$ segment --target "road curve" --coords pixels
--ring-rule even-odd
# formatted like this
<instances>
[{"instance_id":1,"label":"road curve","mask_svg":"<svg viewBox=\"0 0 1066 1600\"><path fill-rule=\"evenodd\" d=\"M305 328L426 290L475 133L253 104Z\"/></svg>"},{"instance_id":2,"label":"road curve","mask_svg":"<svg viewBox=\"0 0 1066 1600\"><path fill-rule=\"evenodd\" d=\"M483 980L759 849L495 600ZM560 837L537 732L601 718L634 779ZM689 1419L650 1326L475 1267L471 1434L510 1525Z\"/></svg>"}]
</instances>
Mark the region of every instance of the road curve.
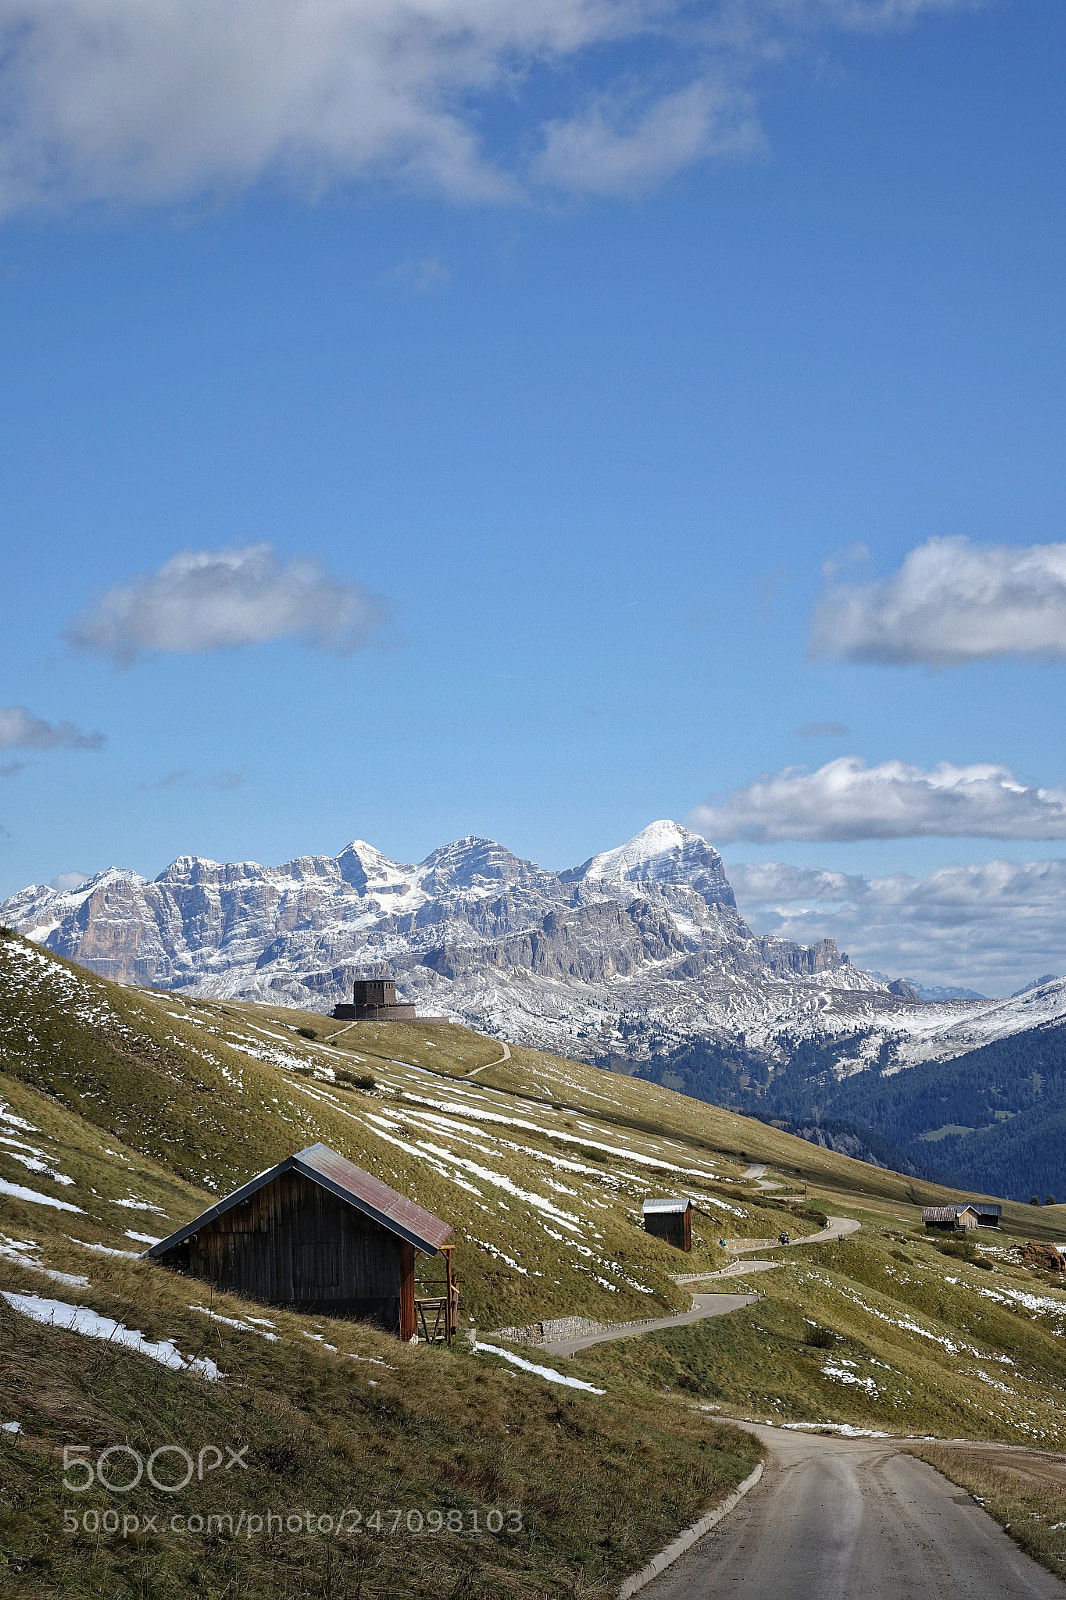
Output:
<instances>
[{"instance_id":1,"label":"road curve","mask_svg":"<svg viewBox=\"0 0 1066 1600\"><path fill-rule=\"evenodd\" d=\"M645 1600L849 1600L1066 1600L1066 1585L1023 1553L969 1494L905 1452L895 1440L853 1440L754 1427L770 1451L762 1481L716 1529L641 1593Z\"/></svg>"},{"instance_id":2,"label":"road curve","mask_svg":"<svg viewBox=\"0 0 1066 1600\"><path fill-rule=\"evenodd\" d=\"M847 1236L859 1230L862 1224L858 1221L850 1218L832 1216L828 1218L827 1227L813 1234L795 1238L790 1240L790 1246L808 1245L834 1241ZM732 1254L740 1254L767 1248L782 1248L771 1240L747 1245L726 1245Z\"/></svg>"},{"instance_id":3,"label":"road curve","mask_svg":"<svg viewBox=\"0 0 1066 1600\"><path fill-rule=\"evenodd\" d=\"M615 1325L603 1331L575 1338L538 1344L536 1349L556 1356L570 1356L594 1344L630 1337L685 1325L740 1309L756 1301L760 1297L754 1294L694 1293L691 1310L665 1317Z\"/></svg>"}]
</instances>

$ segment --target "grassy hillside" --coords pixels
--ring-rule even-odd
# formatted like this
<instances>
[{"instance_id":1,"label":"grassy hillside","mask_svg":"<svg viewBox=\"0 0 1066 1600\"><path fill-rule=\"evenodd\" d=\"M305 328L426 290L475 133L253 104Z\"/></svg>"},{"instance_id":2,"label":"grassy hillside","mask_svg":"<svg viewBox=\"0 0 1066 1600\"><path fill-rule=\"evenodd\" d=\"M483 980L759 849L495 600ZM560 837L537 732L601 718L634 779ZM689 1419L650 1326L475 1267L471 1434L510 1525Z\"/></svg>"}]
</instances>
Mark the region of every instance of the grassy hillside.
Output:
<instances>
[{"instance_id":1,"label":"grassy hillside","mask_svg":"<svg viewBox=\"0 0 1066 1600\"><path fill-rule=\"evenodd\" d=\"M758 1445L728 1426L730 1416L1062 1446L1066 1302L1061 1282L1024 1265L1012 1247L1023 1237L1066 1237L1060 1209L1005 1205L1005 1230L960 1259L917 1233L920 1203L952 1193L821 1150L772 1127L630 1078L500 1044L447 1024L342 1025L280 1008L200 1002L116 987L13 937L0 942L0 1295L45 1297L81 1307L175 1351L171 1370L147 1353L30 1321L27 1300L0 1298L0 1408L22 1431L1 1433L0 1562L27 1595L142 1596L601 1595L750 1469ZM464 1325L484 1331L564 1312L617 1321L687 1306L688 1292L671 1274L713 1270L729 1258L717 1238L811 1234L817 1209L861 1220L861 1232L842 1242L773 1252L786 1264L749 1279L761 1301L719 1320L592 1348L559 1368L591 1388L563 1388L459 1344L451 1352L404 1346L368 1327L284 1313L212 1294L132 1255L265 1166L320 1138L453 1223ZM464 1533L260 1534L62 1532L62 1511L199 1515L388 1508L464 1512ZM81 1497L61 1487L63 1445L200 1448L250 1444L248 1474L208 1476L173 1498L144 1484L122 1497L98 1485ZM640 1229L641 1198L676 1191L696 1197L695 1252L684 1260ZM524 1508L521 1531L486 1534L485 1510ZM749 1162L768 1163L767 1190L743 1178Z\"/></svg>"}]
</instances>

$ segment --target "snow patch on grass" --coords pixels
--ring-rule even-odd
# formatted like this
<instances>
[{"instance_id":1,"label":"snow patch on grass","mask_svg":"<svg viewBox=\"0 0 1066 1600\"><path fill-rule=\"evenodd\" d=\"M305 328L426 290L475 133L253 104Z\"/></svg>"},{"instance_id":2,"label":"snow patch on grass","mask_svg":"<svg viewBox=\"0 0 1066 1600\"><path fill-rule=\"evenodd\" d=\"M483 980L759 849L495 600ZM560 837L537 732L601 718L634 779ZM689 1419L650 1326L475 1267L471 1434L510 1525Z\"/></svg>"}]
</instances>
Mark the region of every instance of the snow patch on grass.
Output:
<instances>
[{"instance_id":1,"label":"snow patch on grass","mask_svg":"<svg viewBox=\"0 0 1066 1600\"><path fill-rule=\"evenodd\" d=\"M150 1341L140 1332L95 1312L88 1307L45 1299L39 1296L0 1291L3 1297L12 1308L35 1322L103 1340L143 1354L173 1370L193 1372L210 1381L216 1381L223 1376L214 1362L207 1358L185 1357L170 1340Z\"/></svg>"},{"instance_id":2,"label":"snow patch on grass","mask_svg":"<svg viewBox=\"0 0 1066 1600\"><path fill-rule=\"evenodd\" d=\"M84 1215L83 1208L71 1203L38 1192L29 1188L0 1179L0 1195L7 1195L8 1197L46 1206L55 1209Z\"/></svg>"},{"instance_id":3,"label":"snow patch on grass","mask_svg":"<svg viewBox=\"0 0 1066 1600\"><path fill-rule=\"evenodd\" d=\"M487 1353L499 1356L513 1365L543 1378L547 1381L601 1395L606 1393L605 1389L598 1388L587 1382L562 1374L555 1370L528 1361L501 1347L475 1341L474 1348L479 1353Z\"/></svg>"}]
</instances>

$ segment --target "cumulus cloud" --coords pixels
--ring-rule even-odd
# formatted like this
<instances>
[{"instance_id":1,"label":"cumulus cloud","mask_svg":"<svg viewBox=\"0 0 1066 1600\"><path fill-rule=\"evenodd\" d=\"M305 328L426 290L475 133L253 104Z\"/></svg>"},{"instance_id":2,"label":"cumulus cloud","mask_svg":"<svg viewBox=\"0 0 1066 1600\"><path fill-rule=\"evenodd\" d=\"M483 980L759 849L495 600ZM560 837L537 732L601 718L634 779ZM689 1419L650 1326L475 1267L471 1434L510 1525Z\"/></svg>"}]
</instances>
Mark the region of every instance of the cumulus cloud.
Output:
<instances>
[{"instance_id":1,"label":"cumulus cloud","mask_svg":"<svg viewBox=\"0 0 1066 1600\"><path fill-rule=\"evenodd\" d=\"M105 736L101 731L85 732L67 720L52 724L32 713L23 706L0 707L0 749L48 750L55 749L82 750L98 750L105 744ZM12 763L7 770L18 770L22 763Z\"/></svg>"},{"instance_id":2,"label":"cumulus cloud","mask_svg":"<svg viewBox=\"0 0 1066 1600\"><path fill-rule=\"evenodd\" d=\"M597 194L641 187L692 161L757 147L759 135L747 99L753 74L831 31L868 31L910 25L920 13L963 7L970 0L710 0L699 12L675 0L448 0L170 0L163 6L123 0L0 0L0 210L85 203L158 204L233 193L278 176L313 199L333 183L385 182L439 192L461 201L508 201L527 188L531 168L539 180ZM507 123L507 149L527 152L514 164L483 130ZM604 83L605 46L610 46L618 82ZM539 111L546 87L554 110L548 123Z\"/></svg>"},{"instance_id":3,"label":"cumulus cloud","mask_svg":"<svg viewBox=\"0 0 1066 1600\"><path fill-rule=\"evenodd\" d=\"M152 574L142 574L109 590L64 629L64 638L75 648L108 658L125 668L142 655L154 653L200 653L294 636L315 647L347 655L369 646L385 617L385 603L356 582L336 579L314 558L298 558L284 564L269 543L233 549L182 551Z\"/></svg>"},{"instance_id":4,"label":"cumulus cloud","mask_svg":"<svg viewBox=\"0 0 1066 1600\"><path fill-rule=\"evenodd\" d=\"M925 770L894 759L869 768L858 756L845 756L812 771L793 766L710 800L690 813L689 825L713 842L793 840L810 841L845 841L927 836L1041 840L1066 838L1066 789L1047 789L1021 784L1006 767L990 764L955 766L945 762Z\"/></svg>"},{"instance_id":5,"label":"cumulus cloud","mask_svg":"<svg viewBox=\"0 0 1066 1600\"><path fill-rule=\"evenodd\" d=\"M797 868L783 863L728 864L727 872L743 914L757 933L775 933L805 943L832 936L859 966L910 977L925 983L958 984L991 994L1008 994L1039 972L1066 973L1066 860L1054 859L1025 863L999 860L977 865L947 865L920 879L904 874L870 878L814 868Z\"/></svg>"},{"instance_id":6,"label":"cumulus cloud","mask_svg":"<svg viewBox=\"0 0 1066 1600\"><path fill-rule=\"evenodd\" d=\"M88 875L75 870L57 874L51 881L49 887L62 893L75 891L88 881Z\"/></svg>"},{"instance_id":7,"label":"cumulus cloud","mask_svg":"<svg viewBox=\"0 0 1066 1600\"><path fill-rule=\"evenodd\" d=\"M866 585L830 582L812 617L811 652L814 657L857 662L920 665L934 669L1009 656L1066 657L1066 544L1019 546L978 546L961 537L930 540L910 552L897 572Z\"/></svg>"}]
</instances>

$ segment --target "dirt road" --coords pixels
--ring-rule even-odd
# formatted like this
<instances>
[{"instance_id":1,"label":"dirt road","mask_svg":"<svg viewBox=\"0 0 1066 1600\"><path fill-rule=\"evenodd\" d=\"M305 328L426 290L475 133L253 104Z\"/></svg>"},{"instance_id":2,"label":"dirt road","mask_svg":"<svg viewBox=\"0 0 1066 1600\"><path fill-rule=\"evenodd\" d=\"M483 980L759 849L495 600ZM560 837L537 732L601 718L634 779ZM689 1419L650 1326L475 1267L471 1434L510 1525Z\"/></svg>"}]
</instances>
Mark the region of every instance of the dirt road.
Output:
<instances>
[{"instance_id":1,"label":"dirt road","mask_svg":"<svg viewBox=\"0 0 1066 1600\"><path fill-rule=\"evenodd\" d=\"M537 1350L557 1356L572 1356L578 1351L598 1343L645 1334L663 1329L678 1327L737 1310L759 1299L755 1294L698 1293L693 1296L693 1304L689 1311L666 1317L616 1325L604 1331L567 1340L546 1342L537 1346Z\"/></svg>"},{"instance_id":2,"label":"dirt road","mask_svg":"<svg viewBox=\"0 0 1066 1600\"><path fill-rule=\"evenodd\" d=\"M715 1530L641 1593L648 1600L785 1600L1066 1600L1066 1586L1021 1552L969 1494L905 1453L895 1440L853 1440L754 1427L771 1449L762 1480Z\"/></svg>"}]
</instances>

